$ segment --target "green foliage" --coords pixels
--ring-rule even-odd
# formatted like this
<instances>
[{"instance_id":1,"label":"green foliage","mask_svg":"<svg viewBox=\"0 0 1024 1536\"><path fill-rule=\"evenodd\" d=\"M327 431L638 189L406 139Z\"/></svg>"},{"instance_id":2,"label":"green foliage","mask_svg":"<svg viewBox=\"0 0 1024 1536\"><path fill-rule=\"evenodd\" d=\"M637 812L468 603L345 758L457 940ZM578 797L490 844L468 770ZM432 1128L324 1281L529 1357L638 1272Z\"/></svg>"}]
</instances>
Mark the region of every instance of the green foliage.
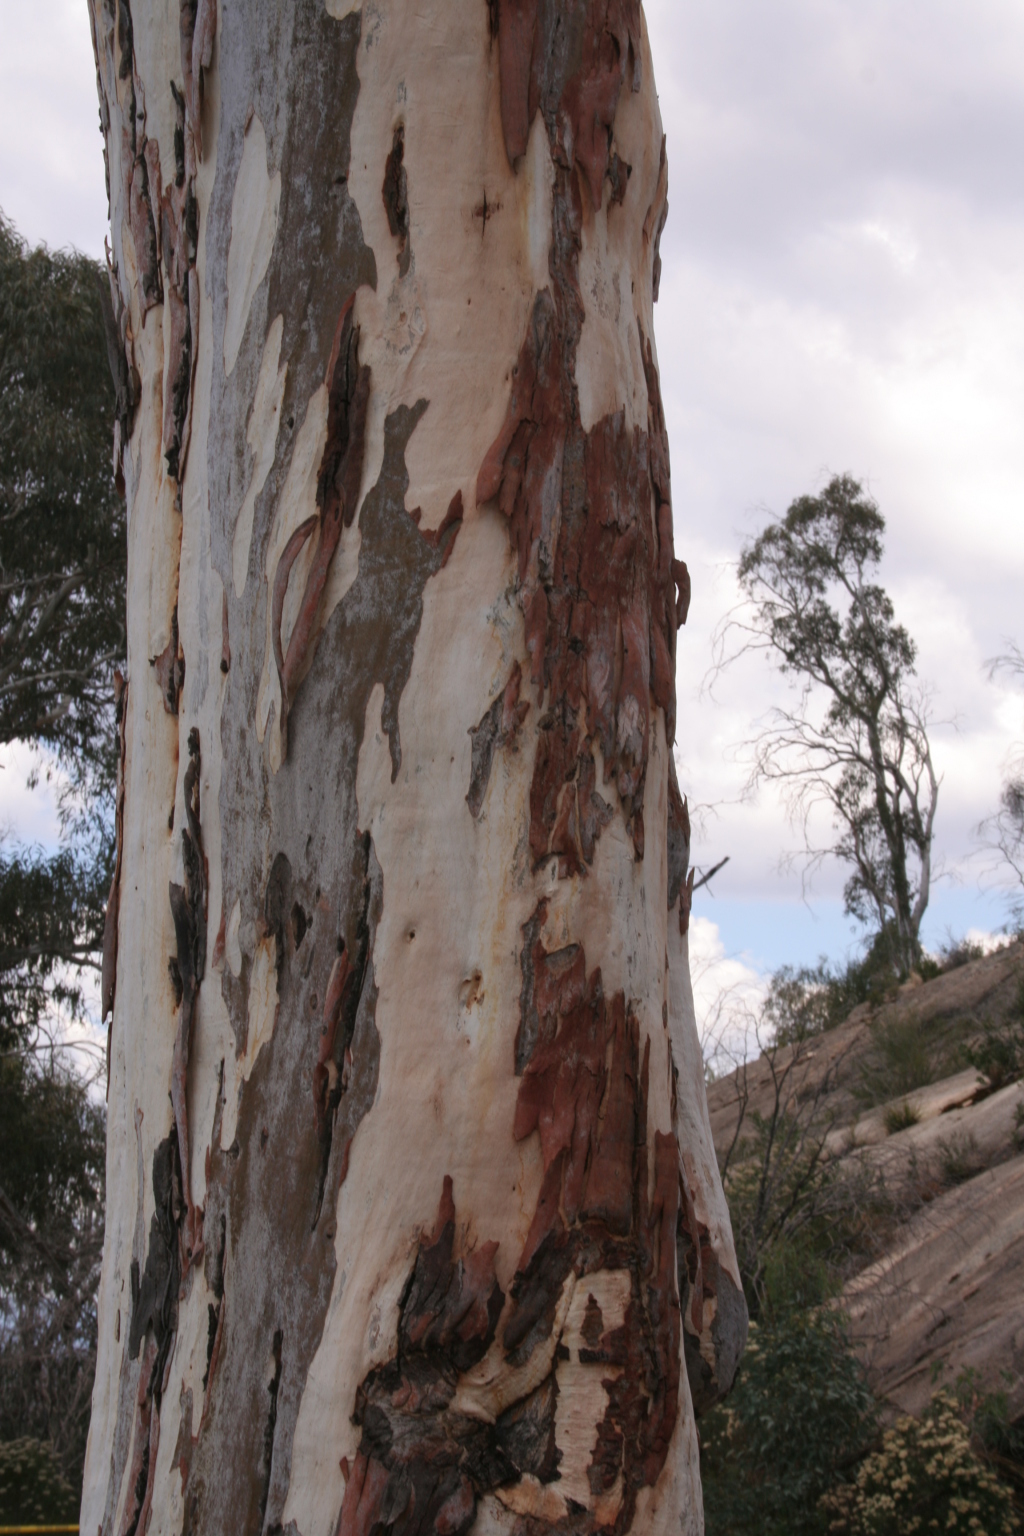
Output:
<instances>
[{"instance_id":1,"label":"green foliage","mask_svg":"<svg viewBox=\"0 0 1024 1536\"><path fill-rule=\"evenodd\" d=\"M1007 1467L1017 1470L1018 1482L1024 1485L1024 1421L1010 1421L1008 1398L1005 1390L985 1394L980 1390L977 1372L971 1368L966 1368L958 1375L954 1390L961 1415L980 1444L983 1451ZM1003 1372L1004 1380L1012 1384L1013 1377L1009 1372Z\"/></svg>"},{"instance_id":2,"label":"green foliage","mask_svg":"<svg viewBox=\"0 0 1024 1536\"><path fill-rule=\"evenodd\" d=\"M983 1166L973 1134L955 1134L940 1141L938 1145L939 1166L944 1183L951 1185L962 1183L976 1175Z\"/></svg>"},{"instance_id":3,"label":"green foliage","mask_svg":"<svg viewBox=\"0 0 1024 1536\"><path fill-rule=\"evenodd\" d=\"M816 967L782 967L771 976L763 1010L763 1018L772 1042L783 1046L804 1042L836 1026L843 1021L849 1011L848 1000L842 977L833 971L823 958Z\"/></svg>"},{"instance_id":4,"label":"green foliage","mask_svg":"<svg viewBox=\"0 0 1024 1536\"><path fill-rule=\"evenodd\" d=\"M105 1117L80 1080L30 1055L10 1054L0 1057L0 1441L28 1434L53 1444L67 1480L78 1487L85 1450L96 1343L95 1298L102 1244L105 1146Z\"/></svg>"},{"instance_id":5,"label":"green foliage","mask_svg":"<svg viewBox=\"0 0 1024 1536\"><path fill-rule=\"evenodd\" d=\"M62 1475L59 1463L50 1444L27 1437L21 1437L0 1445L0 1525L73 1523L78 1514L78 1501L74 1492Z\"/></svg>"},{"instance_id":6,"label":"green foliage","mask_svg":"<svg viewBox=\"0 0 1024 1536\"><path fill-rule=\"evenodd\" d=\"M859 1065L855 1091L859 1099L868 1106L882 1104L934 1082L947 1075L944 1054L938 1051L926 1027L915 1017L897 1015L871 1020L871 1048Z\"/></svg>"},{"instance_id":7,"label":"green foliage","mask_svg":"<svg viewBox=\"0 0 1024 1536\"><path fill-rule=\"evenodd\" d=\"M966 938L958 940L952 940L940 950L938 971L943 973L960 968L984 957L985 951L981 945Z\"/></svg>"},{"instance_id":8,"label":"green foliage","mask_svg":"<svg viewBox=\"0 0 1024 1536\"><path fill-rule=\"evenodd\" d=\"M892 966L902 978L920 960L920 924L928 900L933 827L938 793L922 701L914 691L915 647L906 629L896 622L892 602L877 580L886 525L877 507L850 476L836 476L818 497L803 496L742 550L738 578L752 609L746 648L767 649L781 671L799 681L804 691L798 709L778 711L758 742L754 778L784 780L806 814L815 802L830 806L837 836L830 849L811 851L814 858L831 852L852 869L845 893L847 910L885 940ZM812 700L825 695L821 716L812 719Z\"/></svg>"},{"instance_id":9,"label":"green foliage","mask_svg":"<svg viewBox=\"0 0 1024 1536\"><path fill-rule=\"evenodd\" d=\"M826 1154L825 1143L832 1121L813 1106L784 1101L774 1116L751 1115L742 1157L728 1169L725 1183L738 1261L751 1318L796 1307L813 1307L836 1290L845 1273L873 1256L878 1227L888 1214L888 1199L877 1174L863 1167L848 1167Z\"/></svg>"},{"instance_id":10,"label":"green foliage","mask_svg":"<svg viewBox=\"0 0 1024 1536\"><path fill-rule=\"evenodd\" d=\"M995 1091L1024 1077L1024 986L1017 997L1015 1008L1004 1021L987 1020L983 1025L980 1037L964 1047L964 1059L986 1078Z\"/></svg>"},{"instance_id":11,"label":"green foliage","mask_svg":"<svg viewBox=\"0 0 1024 1536\"><path fill-rule=\"evenodd\" d=\"M111 850L108 839L98 852L62 849L49 857L37 850L17 849L0 855L0 1050L32 1046L42 1025L59 1010L76 1017L83 1015L84 1001L80 970L74 969L95 961L102 945L105 904L110 880Z\"/></svg>"},{"instance_id":12,"label":"green foliage","mask_svg":"<svg viewBox=\"0 0 1024 1536\"><path fill-rule=\"evenodd\" d=\"M83 255L29 249L0 214L0 743L22 739L62 770L62 847L55 853L9 847L0 854L0 1441L19 1441L23 1474L43 1477L50 1445L69 1484L78 1484L84 1453L96 1348L96 1295L103 1227L104 1114L90 1099L86 1084L62 1063L60 1024L85 1009L84 973L99 969L104 907L111 874L113 790L116 768L113 668L125 651L126 515L110 474L114 405L101 296L106 273ZM25 1436L45 1447L32 1451Z\"/></svg>"},{"instance_id":13,"label":"green foliage","mask_svg":"<svg viewBox=\"0 0 1024 1536\"><path fill-rule=\"evenodd\" d=\"M860 958L836 968L823 957L816 967L782 967L771 976L763 1011L763 1019L770 1038L776 1045L790 1045L807 1041L844 1023L854 1008L863 1003L879 1003L898 986L899 979L892 962L890 935L876 935Z\"/></svg>"},{"instance_id":14,"label":"green foliage","mask_svg":"<svg viewBox=\"0 0 1024 1536\"><path fill-rule=\"evenodd\" d=\"M99 285L107 279L99 265L80 254L29 249L0 214L0 741L31 740L47 746L81 782L112 782L112 670L125 651L124 609L126 560L125 513L112 481L111 460L114 402Z\"/></svg>"},{"instance_id":15,"label":"green foliage","mask_svg":"<svg viewBox=\"0 0 1024 1536\"><path fill-rule=\"evenodd\" d=\"M902 1101L886 1110L884 1117L884 1122L887 1133L891 1135L912 1127L920 1122L920 1112L912 1101Z\"/></svg>"},{"instance_id":16,"label":"green foliage","mask_svg":"<svg viewBox=\"0 0 1024 1536\"><path fill-rule=\"evenodd\" d=\"M961 1536L1008 1536L1019 1530L1010 1491L973 1452L968 1431L955 1398L945 1392L938 1393L921 1422L906 1416L884 1434L881 1446L863 1462L853 1483L833 1490L822 1499L822 1508L828 1519L828 1531L836 1536L913 1536L935 1531Z\"/></svg>"},{"instance_id":17,"label":"green foliage","mask_svg":"<svg viewBox=\"0 0 1024 1536\"><path fill-rule=\"evenodd\" d=\"M827 1529L818 1505L822 1496L853 1463L873 1432L873 1402L846 1336L841 1315L828 1307L814 1311L790 1310L764 1324L754 1325L732 1394L701 1421L702 1469L707 1536L817 1536Z\"/></svg>"},{"instance_id":18,"label":"green foliage","mask_svg":"<svg viewBox=\"0 0 1024 1536\"><path fill-rule=\"evenodd\" d=\"M84 1001L79 968L86 963L98 967L103 910L112 862L112 793L117 769L112 670L125 651L126 536L124 506L113 484L111 465L114 400L101 295L107 276L98 264L75 252L31 251L0 213L0 743L21 739L62 767L62 827L74 844L53 855L19 847L0 854L0 1049L32 1048L41 1021L59 1011L81 1013Z\"/></svg>"}]
</instances>

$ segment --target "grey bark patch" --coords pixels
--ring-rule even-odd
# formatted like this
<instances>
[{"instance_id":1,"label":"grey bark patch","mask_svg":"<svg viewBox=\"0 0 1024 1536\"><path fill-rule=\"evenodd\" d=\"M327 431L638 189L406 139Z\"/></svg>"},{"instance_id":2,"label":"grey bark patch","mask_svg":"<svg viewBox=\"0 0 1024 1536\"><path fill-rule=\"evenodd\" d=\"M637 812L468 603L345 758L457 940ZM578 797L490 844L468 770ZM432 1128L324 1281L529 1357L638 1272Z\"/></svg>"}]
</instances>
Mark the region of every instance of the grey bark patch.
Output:
<instances>
[{"instance_id":1,"label":"grey bark patch","mask_svg":"<svg viewBox=\"0 0 1024 1536\"><path fill-rule=\"evenodd\" d=\"M683 1337L685 1366L695 1415L699 1418L724 1397L731 1388L746 1344L748 1329L748 1311L744 1295L720 1265L711 1247L702 1242L703 1296L715 1298L715 1310L709 1330L714 1361L713 1366L701 1348L701 1339L693 1330L689 1317L692 1288L687 1257L692 1245L686 1232L680 1232L678 1258L681 1292L681 1307L684 1320Z\"/></svg>"},{"instance_id":2,"label":"grey bark patch","mask_svg":"<svg viewBox=\"0 0 1024 1536\"><path fill-rule=\"evenodd\" d=\"M521 1076L530 1060L536 1046L539 1030L539 1020L535 996L535 973L534 950L540 939L540 935L547 915L547 903L542 899L532 915L522 927L523 943L520 955L522 982L520 997L520 1022L517 1032L515 1046L515 1076Z\"/></svg>"},{"instance_id":3,"label":"grey bark patch","mask_svg":"<svg viewBox=\"0 0 1024 1536\"><path fill-rule=\"evenodd\" d=\"M242 927L274 934L278 964L278 1022L256 1061L239 1106L236 1157L213 1147L206 1222L228 1216L221 1349L186 1496L187 1531L244 1528L257 1520L265 1491L265 1525L279 1521L287 1497L295 1425L310 1363L319 1345L336 1269L333 1214L354 1136L376 1093L379 1055L372 951L384 899L382 875L371 845L359 828L355 778L370 696L378 682L384 687L383 724L389 735L394 774L402 764L397 710L410 673L426 583L443 565L459 526L453 522L440 537L422 532L406 507L406 447L427 402L388 415L381 474L363 504L357 578L327 623L290 718L290 755L274 777L244 715L264 654L247 638L232 662L223 727L224 907L241 901ZM340 937L349 955L367 954L348 1050L353 1063L325 1144L317 1130L312 1099L322 1005ZM278 1329L284 1339L268 1479L264 1451L267 1363ZM237 983L226 972L224 994L240 1038L246 1028L247 970ZM299 959L292 913L297 903L313 915Z\"/></svg>"},{"instance_id":4,"label":"grey bark patch","mask_svg":"<svg viewBox=\"0 0 1024 1536\"><path fill-rule=\"evenodd\" d=\"M557 1395L557 1375L553 1372L529 1397L513 1405L500 1416L496 1424L496 1438L499 1449L521 1473L533 1475L543 1484L558 1479L558 1466L562 1458L555 1441L555 1418Z\"/></svg>"},{"instance_id":5,"label":"grey bark patch","mask_svg":"<svg viewBox=\"0 0 1024 1536\"><path fill-rule=\"evenodd\" d=\"M490 778L494 754L499 748L515 746L518 731L530 707L526 701L520 702L521 668L517 661L505 687L489 708L477 726L470 728L471 744L471 768L470 787L466 797L470 811L475 820L480 815Z\"/></svg>"},{"instance_id":6,"label":"grey bark patch","mask_svg":"<svg viewBox=\"0 0 1024 1536\"><path fill-rule=\"evenodd\" d=\"M499 736L503 706L503 695L499 694L476 727L470 728L471 742L471 768L470 787L466 799L473 818L479 817L490 778L493 758Z\"/></svg>"},{"instance_id":7,"label":"grey bark patch","mask_svg":"<svg viewBox=\"0 0 1024 1536\"><path fill-rule=\"evenodd\" d=\"M691 832L688 810L679 790L674 761L670 753L669 764L667 834L668 890L668 911L675 908L686 882L689 867Z\"/></svg>"}]
</instances>

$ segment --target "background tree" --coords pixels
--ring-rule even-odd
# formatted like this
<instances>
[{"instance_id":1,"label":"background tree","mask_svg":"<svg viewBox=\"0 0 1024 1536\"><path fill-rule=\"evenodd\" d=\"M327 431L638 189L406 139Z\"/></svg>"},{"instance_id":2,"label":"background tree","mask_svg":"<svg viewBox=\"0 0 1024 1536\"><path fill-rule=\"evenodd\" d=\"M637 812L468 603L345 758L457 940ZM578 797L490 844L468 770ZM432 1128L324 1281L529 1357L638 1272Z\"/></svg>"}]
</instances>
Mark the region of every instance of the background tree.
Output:
<instances>
[{"instance_id":1,"label":"background tree","mask_svg":"<svg viewBox=\"0 0 1024 1536\"><path fill-rule=\"evenodd\" d=\"M983 822L978 830L984 847L995 855L997 864L1003 874L1009 873L1012 879L1011 912L1018 923L1024 921L1024 757L1018 753L1010 760L1001 792L999 809ZM1024 680L1024 652L1015 644L1011 644L1006 654L995 659L990 665L990 677L1002 671Z\"/></svg>"},{"instance_id":2,"label":"background tree","mask_svg":"<svg viewBox=\"0 0 1024 1536\"><path fill-rule=\"evenodd\" d=\"M59 1515L60 1487L44 1474L54 1456L70 1488L80 1490L96 1352L96 1294L103 1229L104 1114L90 1096L90 1075L66 1049L64 1027L95 995L113 855L115 746L113 664L124 655L125 515L114 485L110 452L115 403L103 314L106 272L81 254L30 250L0 215L0 742L23 741L40 753L34 779L57 776L63 834L60 848L47 851L7 842L0 852L0 1440L13 1448L3 1463L5 1479L17 1465L25 1498L40 1499Z\"/></svg>"},{"instance_id":3,"label":"background tree","mask_svg":"<svg viewBox=\"0 0 1024 1536\"><path fill-rule=\"evenodd\" d=\"M832 854L852 868L844 892L847 912L870 926L899 976L908 974L921 957L920 927L930 897L933 831L940 784L933 765L923 696L915 681L915 646L875 575L883 553L884 518L857 481L846 475L834 477L819 496L803 496L742 550L738 574L748 607L728 620L717 636L719 668L749 651L762 651L801 688L797 707L774 709L756 743L752 783L780 782L809 834L810 814L819 803L829 807L838 837L827 849L808 845L813 861Z\"/></svg>"},{"instance_id":4,"label":"background tree","mask_svg":"<svg viewBox=\"0 0 1024 1536\"><path fill-rule=\"evenodd\" d=\"M57 1007L80 1013L84 1005L81 970L99 971L105 905L113 861L113 808L117 755L113 682L115 664L125 657L124 599L126 572L125 509L114 483L110 452L116 404L104 314L108 277L97 263L78 253L30 249L0 214L0 744L21 740L45 754L39 773L59 773L66 845L55 854L9 846L0 853L0 1017L25 1045Z\"/></svg>"},{"instance_id":5,"label":"background tree","mask_svg":"<svg viewBox=\"0 0 1024 1536\"><path fill-rule=\"evenodd\" d=\"M124 601L126 555L124 502L115 489L111 463L111 438L115 404L102 304L106 276L97 263L79 253L30 249L0 214L0 743L20 739L45 745L76 778L97 773L110 784L114 751L112 673L125 654Z\"/></svg>"},{"instance_id":6,"label":"background tree","mask_svg":"<svg viewBox=\"0 0 1024 1536\"><path fill-rule=\"evenodd\" d=\"M0 1059L0 1441L10 1442L28 1437L52 1445L66 1480L80 1491L96 1358L96 1298L103 1233L105 1116L88 1092L88 1085L53 1054L44 1059L6 1050Z\"/></svg>"}]
</instances>

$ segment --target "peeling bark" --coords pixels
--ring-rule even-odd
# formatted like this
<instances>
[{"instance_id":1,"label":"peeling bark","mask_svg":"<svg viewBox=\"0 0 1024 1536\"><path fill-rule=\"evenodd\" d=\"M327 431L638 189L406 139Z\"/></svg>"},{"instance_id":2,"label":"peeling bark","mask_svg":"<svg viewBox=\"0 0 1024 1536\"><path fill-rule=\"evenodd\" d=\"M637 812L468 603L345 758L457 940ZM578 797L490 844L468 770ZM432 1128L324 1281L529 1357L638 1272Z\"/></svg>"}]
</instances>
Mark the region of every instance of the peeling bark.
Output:
<instances>
[{"instance_id":1,"label":"peeling bark","mask_svg":"<svg viewBox=\"0 0 1024 1536\"><path fill-rule=\"evenodd\" d=\"M121 707L118 862L109 904L103 999L111 1004L107 1245L99 1301L99 1356L81 1526L111 1536L155 1530L427 1535L698 1531L700 1503L694 1412L727 1387L746 1318L707 1122L685 955L690 824L674 771L676 628L686 620L690 578L674 551L668 445L651 325L667 165L639 0L386 0L358 11L337 0L282 7L183 0L167 14L117 0L90 0L111 199L110 340L121 380L114 455L129 504L128 677Z\"/></svg>"}]
</instances>

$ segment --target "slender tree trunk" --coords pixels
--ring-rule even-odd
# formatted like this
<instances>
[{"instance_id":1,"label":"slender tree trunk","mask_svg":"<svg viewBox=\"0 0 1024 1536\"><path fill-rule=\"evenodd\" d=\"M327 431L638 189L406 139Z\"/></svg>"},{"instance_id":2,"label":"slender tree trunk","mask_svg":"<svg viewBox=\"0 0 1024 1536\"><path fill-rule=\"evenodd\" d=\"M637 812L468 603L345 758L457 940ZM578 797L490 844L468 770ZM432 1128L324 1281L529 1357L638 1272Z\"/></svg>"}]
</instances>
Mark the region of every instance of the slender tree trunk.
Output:
<instances>
[{"instance_id":1,"label":"slender tree trunk","mask_svg":"<svg viewBox=\"0 0 1024 1536\"><path fill-rule=\"evenodd\" d=\"M710 1138L686 962L688 828L673 769L675 634L689 582L673 556L667 446L651 332L667 168L639 0L365 0L151 4L90 0L111 188L112 286L125 354L116 454L129 502L129 675L124 706L122 857L106 952L114 999L110 1053L108 1207L97 1378L82 1518L84 1532L303 1533L701 1529L694 1411L730 1379L746 1328L735 1258Z\"/></svg>"}]
</instances>

